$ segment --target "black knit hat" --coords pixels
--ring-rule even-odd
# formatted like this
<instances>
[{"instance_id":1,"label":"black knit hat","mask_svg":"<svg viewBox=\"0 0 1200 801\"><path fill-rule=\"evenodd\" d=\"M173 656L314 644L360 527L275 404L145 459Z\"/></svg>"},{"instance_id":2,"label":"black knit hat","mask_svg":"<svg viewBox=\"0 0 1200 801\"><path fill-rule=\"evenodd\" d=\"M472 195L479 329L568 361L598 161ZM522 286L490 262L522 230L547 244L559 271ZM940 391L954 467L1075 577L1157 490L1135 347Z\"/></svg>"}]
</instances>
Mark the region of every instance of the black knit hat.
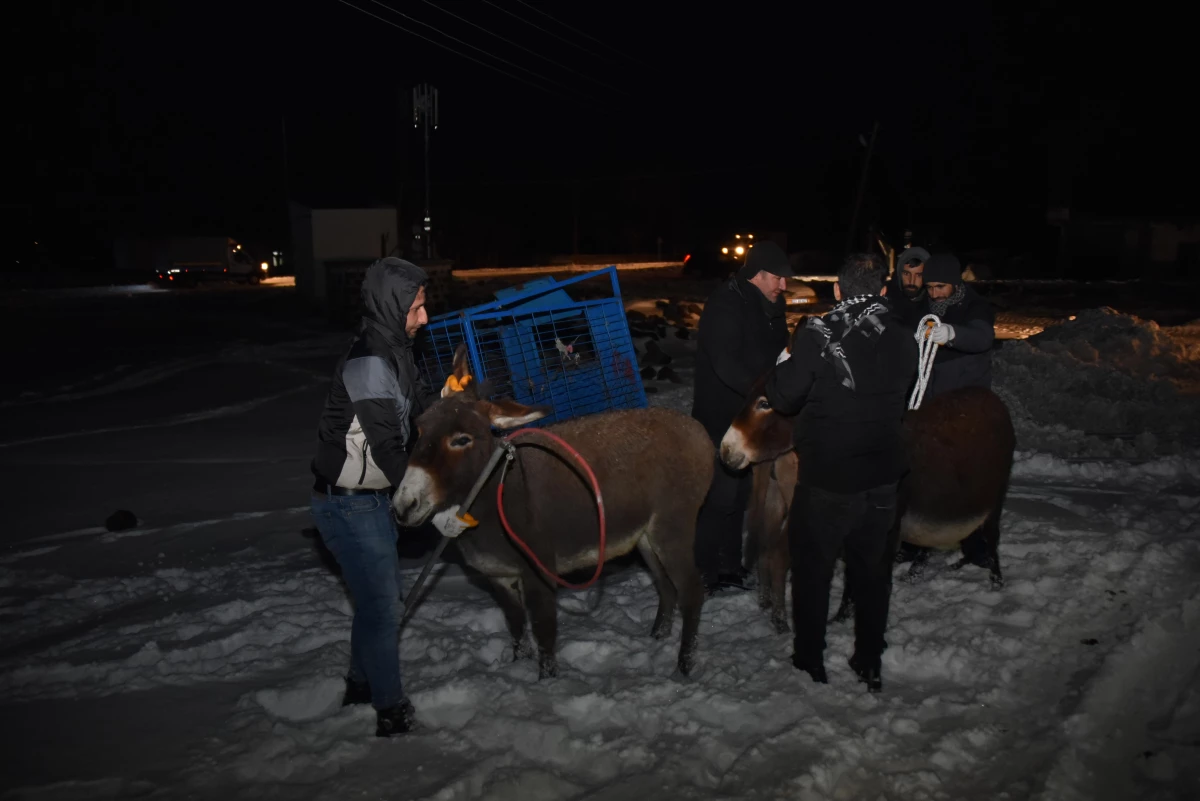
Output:
<instances>
[{"instance_id":1,"label":"black knit hat","mask_svg":"<svg viewBox=\"0 0 1200 801\"><path fill-rule=\"evenodd\" d=\"M776 243L770 240L765 240L757 243L750 249L743 266L740 271L741 275L747 279L754 278L760 271L764 271L783 278L793 278L795 274L784 250Z\"/></svg>"},{"instance_id":2,"label":"black knit hat","mask_svg":"<svg viewBox=\"0 0 1200 801\"><path fill-rule=\"evenodd\" d=\"M927 285L933 283L941 283L953 285L958 285L962 283L962 270L959 260L952 253L942 252L933 253L925 263L923 273L923 283Z\"/></svg>"}]
</instances>

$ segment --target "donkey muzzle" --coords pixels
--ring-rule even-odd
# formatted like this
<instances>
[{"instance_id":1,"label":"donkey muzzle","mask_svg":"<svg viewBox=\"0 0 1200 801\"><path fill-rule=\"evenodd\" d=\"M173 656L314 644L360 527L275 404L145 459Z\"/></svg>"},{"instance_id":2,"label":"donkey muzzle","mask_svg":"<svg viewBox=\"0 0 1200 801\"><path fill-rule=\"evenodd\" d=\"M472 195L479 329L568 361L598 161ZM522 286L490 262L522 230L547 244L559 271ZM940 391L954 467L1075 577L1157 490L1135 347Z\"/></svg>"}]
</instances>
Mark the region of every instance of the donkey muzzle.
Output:
<instances>
[{"instance_id":1,"label":"donkey muzzle","mask_svg":"<svg viewBox=\"0 0 1200 801\"><path fill-rule=\"evenodd\" d=\"M418 527L430 518L441 499L437 484L430 473L421 467L414 467L410 465L392 501L399 522L406 527Z\"/></svg>"},{"instance_id":2,"label":"donkey muzzle","mask_svg":"<svg viewBox=\"0 0 1200 801\"><path fill-rule=\"evenodd\" d=\"M720 458L727 467L734 470L741 470L749 465L750 457L747 451L745 437L736 428L730 427L725 434L720 444Z\"/></svg>"}]
</instances>

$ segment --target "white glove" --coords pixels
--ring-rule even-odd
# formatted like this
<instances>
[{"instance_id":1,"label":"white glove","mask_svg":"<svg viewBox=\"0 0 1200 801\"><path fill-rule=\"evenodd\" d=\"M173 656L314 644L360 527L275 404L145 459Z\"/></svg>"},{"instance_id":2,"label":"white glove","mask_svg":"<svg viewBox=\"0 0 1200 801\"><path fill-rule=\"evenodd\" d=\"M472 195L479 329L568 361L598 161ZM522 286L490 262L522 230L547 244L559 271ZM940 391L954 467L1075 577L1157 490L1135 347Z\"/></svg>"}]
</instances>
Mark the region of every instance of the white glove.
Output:
<instances>
[{"instance_id":1,"label":"white glove","mask_svg":"<svg viewBox=\"0 0 1200 801\"><path fill-rule=\"evenodd\" d=\"M943 323L933 328L930 337L931 341L938 345L945 345L954 339L954 330L952 326Z\"/></svg>"},{"instance_id":2,"label":"white glove","mask_svg":"<svg viewBox=\"0 0 1200 801\"><path fill-rule=\"evenodd\" d=\"M433 524L444 537L455 538L469 528L469 524L464 522L458 518L460 505L456 504L435 514L432 519Z\"/></svg>"},{"instance_id":3,"label":"white glove","mask_svg":"<svg viewBox=\"0 0 1200 801\"><path fill-rule=\"evenodd\" d=\"M791 358L791 354L790 352L786 347L779 355L776 360L776 365L777 365Z\"/></svg>"}]
</instances>

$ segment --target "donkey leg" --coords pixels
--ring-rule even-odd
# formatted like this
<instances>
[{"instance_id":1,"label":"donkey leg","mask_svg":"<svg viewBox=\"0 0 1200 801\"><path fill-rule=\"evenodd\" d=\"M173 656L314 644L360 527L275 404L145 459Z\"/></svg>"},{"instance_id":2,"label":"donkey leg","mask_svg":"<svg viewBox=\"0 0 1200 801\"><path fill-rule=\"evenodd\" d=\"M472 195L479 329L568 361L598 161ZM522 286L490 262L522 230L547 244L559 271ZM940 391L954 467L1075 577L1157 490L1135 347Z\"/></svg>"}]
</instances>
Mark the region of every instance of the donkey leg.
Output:
<instances>
[{"instance_id":1,"label":"donkey leg","mask_svg":"<svg viewBox=\"0 0 1200 801\"><path fill-rule=\"evenodd\" d=\"M915 548L908 572L903 576L901 580L907 583L916 583L922 580L927 567L932 549L927 547L913 546Z\"/></svg>"},{"instance_id":2,"label":"donkey leg","mask_svg":"<svg viewBox=\"0 0 1200 801\"><path fill-rule=\"evenodd\" d=\"M522 580L518 577L493 577L492 582L497 589L497 593L513 643L513 660L532 657L535 651L526 636L527 617L522 589Z\"/></svg>"},{"instance_id":3,"label":"donkey leg","mask_svg":"<svg viewBox=\"0 0 1200 801\"><path fill-rule=\"evenodd\" d=\"M785 634L790 632L790 625L788 619L788 610L785 599L787 574L790 564L790 556L784 540L782 548L775 548L769 556L769 584L771 620L776 633Z\"/></svg>"},{"instance_id":4,"label":"donkey leg","mask_svg":"<svg viewBox=\"0 0 1200 801\"><path fill-rule=\"evenodd\" d=\"M759 605L762 610L771 610L772 596L770 582L771 562L770 543L767 534L768 504L771 481L771 463L760 463L752 469L752 485L747 517L746 565L757 569Z\"/></svg>"},{"instance_id":5,"label":"donkey leg","mask_svg":"<svg viewBox=\"0 0 1200 801\"><path fill-rule=\"evenodd\" d=\"M969 564L985 568L989 570L992 587L997 590L1003 587L1003 578L998 555L999 527L1002 511L1003 497L996 507L990 512L982 525L961 543L962 558L953 566L957 569Z\"/></svg>"},{"instance_id":6,"label":"donkey leg","mask_svg":"<svg viewBox=\"0 0 1200 801\"><path fill-rule=\"evenodd\" d=\"M687 676L694 666L697 636L704 597L704 585L693 555L693 539L682 525L676 524L668 530L667 523L659 522L656 526L650 544L677 593L682 614L683 628L677 665L680 673ZM670 519L680 521L694 520L695 512L691 514L670 515Z\"/></svg>"},{"instance_id":7,"label":"donkey leg","mask_svg":"<svg viewBox=\"0 0 1200 801\"><path fill-rule=\"evenodd\" d=\"M530 616L532 629L538 649L539 663L539 679L557 676L556 643L557 628L556 615L556 590L538 576L526 576L522 582L524 599Z\"/></svg>"},{"instance_id":8,"label":"donkey leg","mask_svg":"<svg viewBox=\"0 0 1200 801\"><path fill-rule=\"evenodd\" d=\"M666 574L665 570L646 537L642 537L636 544L652 575L659 595L659 606L650 635L655 639L664 639L671 634L677 600L677 592L674 585Z\"/></svg>"},{"instance_id":9,"label":"donkey leg","mask_svg":"<svg viewBox=\"0 0 1200 801\"><path fill-rule=\"evenodd\" d=\"M786 603L787 576L791 565L791 554L789 540L789 523L796 490L799 466L798 457L793 451L777 458L774 463L774 484L772 488L772 513L767 519L764 533L768 537L769 569L771 604L771 619L776 632L782 634L790 632L788 607Z\"/></svg>"}]
</instances>

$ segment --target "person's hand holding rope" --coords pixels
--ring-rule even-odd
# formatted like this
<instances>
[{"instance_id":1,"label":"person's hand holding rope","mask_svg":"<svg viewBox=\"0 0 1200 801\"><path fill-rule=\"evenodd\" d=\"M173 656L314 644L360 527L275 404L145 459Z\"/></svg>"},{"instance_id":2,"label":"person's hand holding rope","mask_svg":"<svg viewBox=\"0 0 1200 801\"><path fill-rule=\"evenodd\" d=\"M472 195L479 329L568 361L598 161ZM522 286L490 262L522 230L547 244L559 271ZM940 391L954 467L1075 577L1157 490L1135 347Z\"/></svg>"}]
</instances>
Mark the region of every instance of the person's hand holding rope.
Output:
<instances>
[{"instance_id":1,"label":"person's hand holding rope","mask_svg":"<svg viewBox=\"0 0 1200 801\"><path fill-rule=\"evenodd\" d=\"M919 408L931 376L938 347L951 341L954 337L953 328L942 323L936 315L930 314L922 317L915 335L919 345L918 375L916 384L909 402L909 409Z\"/></svg>"}]
</instances>

